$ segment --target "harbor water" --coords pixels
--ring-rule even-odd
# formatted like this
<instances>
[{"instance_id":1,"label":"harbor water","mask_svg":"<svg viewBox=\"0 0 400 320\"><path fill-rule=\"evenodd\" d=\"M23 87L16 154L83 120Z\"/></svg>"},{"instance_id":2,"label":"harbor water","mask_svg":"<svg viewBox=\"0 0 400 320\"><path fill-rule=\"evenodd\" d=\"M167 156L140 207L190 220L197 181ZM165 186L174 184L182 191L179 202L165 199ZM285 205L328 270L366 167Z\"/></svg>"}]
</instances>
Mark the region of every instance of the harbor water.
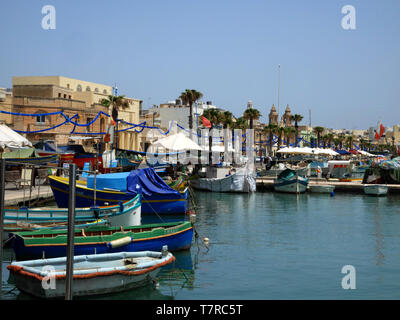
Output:
<instances>
[{"instance_id":1,"label":"harbor water","mask_svg":"<svg viewBox=\"0 0 400 320\"><path fill-rule=\"evenodd\" d=\"M235 194L195 192L197 206L196 229L199 236L194 241L190 251L175 252L176 260L174 264L163 267L158 277L158 289L152 285L132 291L98 297L92 299L166 299L187 300L230 299L234 300L295 299L400 299L400 291L400 196L374 197L358 194L303 194L299 195L262 192L251 194ZM33 299L15 289L4 263L3 269L3 299ZM349 265L353 267L354 289L344 289L342 282L349 274L348 270L342 273L342 268ZM12 258L11 249L5 249L5 258ZM204 243L203 238L209 238L208 245Z\"/></svg>"}]
</instances>

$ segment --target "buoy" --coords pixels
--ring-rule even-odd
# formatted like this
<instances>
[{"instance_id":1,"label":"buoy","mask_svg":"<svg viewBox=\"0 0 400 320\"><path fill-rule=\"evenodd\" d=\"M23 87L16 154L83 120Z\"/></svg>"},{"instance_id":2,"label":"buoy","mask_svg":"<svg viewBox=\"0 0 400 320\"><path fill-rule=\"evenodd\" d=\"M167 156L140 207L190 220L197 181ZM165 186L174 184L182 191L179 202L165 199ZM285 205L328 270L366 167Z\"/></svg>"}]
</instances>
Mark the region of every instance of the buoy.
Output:
<instances>
[{"instance_id":1,"label":"buoy","mask_svg":"<svg viewBox=\"0 0 400 320\"><path fill-rule=\"evenodd\" d=\"M209 243L209 238L206 237L202 240L206 243Z\"/></svg>"},{"instance_id":2,"label":"buoy","mask_svg":"<svg viewBox=\"0 0 400 320\"><path fill-rule=\"evenodd\" d=\"M131 237L128 236L126 237L109 242L109 246L112 248L116 248L129 244L131 241L132 240Z\"/></svg>"},{"instance_id":3,"label":"buoy","mask_svg":"<svg viewBox=\"0 0 400 320\"><path fill-rule=\"evenodd\" d=\"M331 197L334 197L335 194L333 190L330 194Z\"/></svg>"}]
</instances>

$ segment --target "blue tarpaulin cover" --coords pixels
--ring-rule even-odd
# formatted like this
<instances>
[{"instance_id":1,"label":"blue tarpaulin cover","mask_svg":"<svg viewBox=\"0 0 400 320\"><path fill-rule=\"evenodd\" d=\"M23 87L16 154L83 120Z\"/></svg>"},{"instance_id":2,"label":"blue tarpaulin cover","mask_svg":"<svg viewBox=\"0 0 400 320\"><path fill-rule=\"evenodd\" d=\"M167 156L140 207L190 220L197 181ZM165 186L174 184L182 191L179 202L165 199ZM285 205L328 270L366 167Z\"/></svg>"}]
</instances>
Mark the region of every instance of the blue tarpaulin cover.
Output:
<instances>
[{"instance_id":1,"label":"blue tarpaulin cover","mask_svg":"<svg viewBox=\"0 0 400 320\"><path fill-rule=\"evenodd\" d=\"M127 190L127 177L128 177L130 173L128 172L122 172L120 173L101 174L96 176L96 189L102 190L105 188L111 189L118 190L122 192L126 192ZM94 187L94 175L89 175L87 178L87 187L93 189Z\"/></svg>"},{"instance_id":2,"label":"blue tarpaulin cover","mask_svg":"<svg viewBox=\"0 0 400 320\"><path fill-rule=\"evenodd\" d=\"M139 193L145 196L150 197L157 194L164 195L180 195L180 193L168 186L156 172L153 168L145 168L131 171L127 179L127 192L135 194Z\"/></svg>"}]
</instances>

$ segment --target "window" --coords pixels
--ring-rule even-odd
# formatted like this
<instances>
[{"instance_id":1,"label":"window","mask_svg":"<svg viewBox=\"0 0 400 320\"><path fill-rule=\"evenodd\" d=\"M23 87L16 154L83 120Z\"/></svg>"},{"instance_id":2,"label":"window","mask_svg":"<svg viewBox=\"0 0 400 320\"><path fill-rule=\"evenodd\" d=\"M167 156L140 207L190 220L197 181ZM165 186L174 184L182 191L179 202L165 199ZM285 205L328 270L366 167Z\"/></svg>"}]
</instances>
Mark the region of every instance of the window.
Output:
<instances>
[{"instance_id":1,"label":"window","mask_svg":"<svg viewBox=\"0 0 400 320\"><path fill-rule=\"evenodd\" d=\"M95 92L98 93L99 91L99 89L97 88L95 88Z\"/></svg>"},{"instance_id":2,"label":"window","mask_svg":"<svg viewBox=\"0 0 400 320\"><path fill-rule=\"evenodd\" d=\"M69 94L68 99L71 99L71 95L70 96Z\"/></svg>"},{"instance_id":3,"label":"window","mask_svg":"<svg viewBox=\"0 0 400 320\"><path fill-rule=\"evenodd\" d=\"M77 87L77 91L82 91L82 86L79 84Z\"/></svg>"},{"instance_id":4,"label":"window","mask_svg":"<svg viewBox=\"0 0 400 320\"><path fill-rule=\"evenodd\" d=\"M39 124L45 124L46 120L44 115L37 115L36 118L36 123ZM37 113L41 113L43 112L39 112Z\"/></svg>"},{"instance_id":5,"label":"window","mask_svg":"<svg viewBox=\"0 0 400 320\"><path fill-rule=\"evenodd\" d=\"M65 93L64 95L64 99L66 99L67 95Z\"/></svg>"},{"instance_id":6,"label":"window","mask_svg":"<svg viewBox=\"0 0 400 320\"><path fill-rule=\"evenodd\" d=\"M67 88L69 89L70 88L70 84L67 84Z\"/></svg>"},{"instance_id":7,"label":"window","mask_svg":"<svg viewBox=\"0 0 400 320\"><path fill-rule=\"evenodd\" d=\"M91 91L90 87L88 85L86 88L86 91Z\"/></svg>"},{"instance_id":8,"label":"window","mask_svg":"<svg viewBox=\"0 0 400 320\"><path fill-rule=\"evenodd\" d=\"M107 94L107 90L105 88L103 91L103 94Z\"/></svg>"},{"instance_id":9,"label":"window","mask_svg":"<svg viewBox=\"0 0 400 320\"><path fill-rule=\"evenodd\" d=\"M87 132L91 132L92 130L92 125L90 125L86 127L86 130ZM93 122L93 118L89 117L87 117L86 124L89 124L92 120Z\"/></svg>"}]
</instances>

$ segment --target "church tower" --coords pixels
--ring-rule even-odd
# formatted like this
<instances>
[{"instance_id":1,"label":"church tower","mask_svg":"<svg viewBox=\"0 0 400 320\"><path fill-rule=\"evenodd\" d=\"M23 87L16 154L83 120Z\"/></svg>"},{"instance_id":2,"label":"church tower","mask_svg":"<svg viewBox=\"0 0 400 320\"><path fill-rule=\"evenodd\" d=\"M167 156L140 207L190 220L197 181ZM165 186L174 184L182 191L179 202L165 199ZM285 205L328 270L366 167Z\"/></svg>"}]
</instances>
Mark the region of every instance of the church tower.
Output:
<instances>
[{"instance_id":1,"label":"church tower","mask_svg":"<svg viewBox=\"0 0 400 320\"><path fill-rule=\"evenodd\" d=\"M273 104L270 111L269 116L269 124L273 124L278 125L278 117L279 117L274 104Z\"/></svg>"},{"instance_id":2,"label":"church tower","mask_svg":"<svg viewBox=\"0 0 400 320\"><path fill-rule=\"evenodd\" d=\"M285 110L285 113L283 115L281 119L281 126L287 127L291 127L292 126L291 111L289 106L288 104Z\"/></svg>"}]
</instances>

